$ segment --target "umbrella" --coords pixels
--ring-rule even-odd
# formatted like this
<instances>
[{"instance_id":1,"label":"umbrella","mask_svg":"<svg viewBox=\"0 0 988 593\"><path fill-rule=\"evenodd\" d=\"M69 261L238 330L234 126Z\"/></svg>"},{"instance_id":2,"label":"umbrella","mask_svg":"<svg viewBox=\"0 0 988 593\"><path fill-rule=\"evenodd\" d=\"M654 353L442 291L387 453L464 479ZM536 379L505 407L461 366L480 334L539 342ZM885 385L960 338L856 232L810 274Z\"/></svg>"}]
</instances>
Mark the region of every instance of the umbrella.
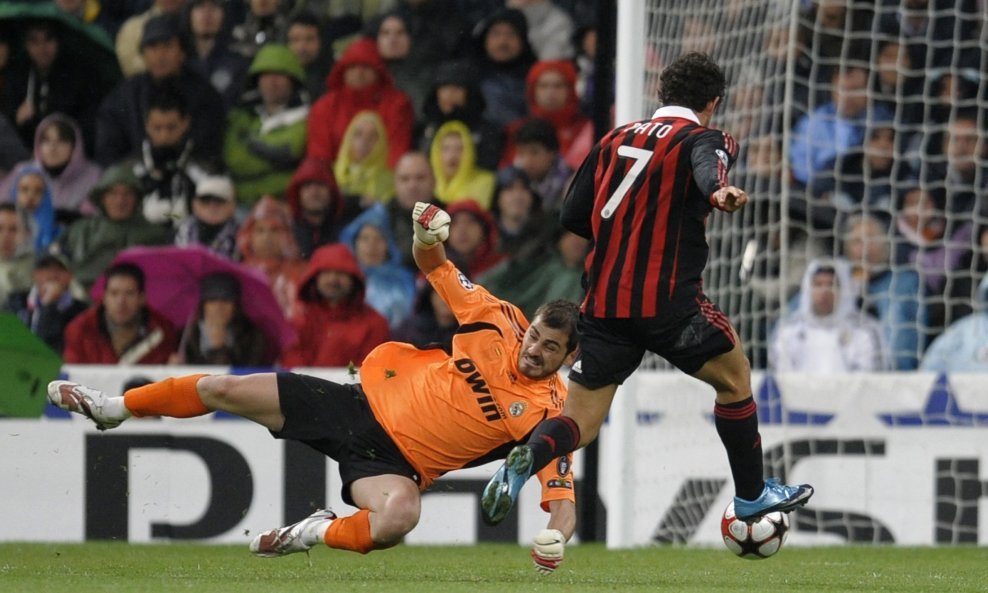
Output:
<instances>
[{"instance_id":1,"label":"umbrella","mask_svg":"<svg viewBox=\"0 0 988 593\"><path fill-rule=\"evenodd\" d=\"M190 246L134 247L121 251L111 263L133 263L142 269L146 276L145 293L149 305L181 328L196 314L199 300L199 281L207 275L218 272L230 273L239 280L241 287L241 304L244 314L256 324L263 333L283 351L294 343L296 336L277 302L267 279L259 270L228 260L203 246ZM92 296L95 303L101 300L105 287L105 277L101 276L93 287Z\"/></svg>"},{"instance_id":2,"label":"umbrella","mask_svg":"<svg viewBox=\"0 0 988 593\"><path fill-rule=\"evenodd\" d=\"M123 78L116 55L114 45L109 36L99 26L85 22L73 15L63 12L52 2L39 3L31 2L2 2L0 6L0 26L11 31L20 30L26 22L33 20L43 20L55 22L60 30L62 51L71 54L82 65L94 68L102 87L111 87Z\"/></svg>"},{"instance_id":3,"label":"umbrella","mask_svg":"<svg viewBox=\"0 0 988 593\"><path fill-rule=\"evenodd\" d=\"M0 383L3 387L0 391L0 416L15 417L40 417L45 409L47 382L58 378L62 364L61 357L39 338L32 333L13 313L0 313Z\"/></svg>"}]
</instances>

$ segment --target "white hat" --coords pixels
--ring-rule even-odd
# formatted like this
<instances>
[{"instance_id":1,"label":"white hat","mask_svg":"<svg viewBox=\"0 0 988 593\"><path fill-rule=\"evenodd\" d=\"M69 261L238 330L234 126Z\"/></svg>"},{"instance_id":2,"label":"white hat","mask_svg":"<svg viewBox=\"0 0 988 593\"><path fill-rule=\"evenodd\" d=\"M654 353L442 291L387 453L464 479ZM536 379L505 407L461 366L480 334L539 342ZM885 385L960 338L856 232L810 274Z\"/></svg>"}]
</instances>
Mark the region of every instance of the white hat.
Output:
<instances>
[{"instance_id":1,"label":"white hat","mask_svg":"<svg viewBox=\"0 0 988 593\"><path fill-rule=\"evenodd\" d=\"M228 176L208 176L201 179L196 186L196 196L205 196L207 195L217 197L227 201L234 201L235 193L232 182Z\"/></svg>"}]
</instances>

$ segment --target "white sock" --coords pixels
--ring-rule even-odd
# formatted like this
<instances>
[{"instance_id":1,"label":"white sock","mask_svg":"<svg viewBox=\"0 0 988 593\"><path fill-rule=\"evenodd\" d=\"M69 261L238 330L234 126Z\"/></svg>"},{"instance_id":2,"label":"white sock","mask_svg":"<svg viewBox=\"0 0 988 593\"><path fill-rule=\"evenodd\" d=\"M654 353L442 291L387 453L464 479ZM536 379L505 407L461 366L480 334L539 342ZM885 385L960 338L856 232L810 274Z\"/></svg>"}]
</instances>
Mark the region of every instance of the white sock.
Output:
<instances>
[{"instance_id":1,"label":"white sock","mask_svg":"<svg viewBox=\"0 0 988 593\"><path fill-rule=\"evenodd\" d=\"M102 414L109 419L119 420L122 421L132 417L131 413L124 404L124 397L120 396L121 397L110 397L106 398L102 407Z\"/></svg>"},{"instance_id":2,"label":"white sock","mask_svg":"<svg viewBox=\"0 0 988 593\"><path fill-rule=\"evenodd\" d=\"M325 534L332 521L331 519L324 519L326 520L314 521L305 527L301 535L302 542L310 546L324 543Z\"/></svg>"}]
</instances>

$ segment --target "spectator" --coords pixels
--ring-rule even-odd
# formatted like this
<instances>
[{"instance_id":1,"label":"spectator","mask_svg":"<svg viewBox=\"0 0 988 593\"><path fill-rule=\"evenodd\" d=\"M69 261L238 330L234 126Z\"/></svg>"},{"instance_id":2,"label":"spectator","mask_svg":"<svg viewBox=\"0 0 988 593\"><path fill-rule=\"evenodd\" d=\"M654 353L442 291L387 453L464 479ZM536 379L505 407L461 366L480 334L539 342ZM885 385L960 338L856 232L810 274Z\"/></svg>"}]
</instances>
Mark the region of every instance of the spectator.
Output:
<instances>
[{"instance_id":1,"label":"spectator","mask_svg":"<svg viewBox=\"0 0 988 593\"><path fill-rule=\"evenodd\" d=\"M559 150L568 167L575 170L581 165L593 143L593 126L591 121L580 112L578 98L576 94L576 70L570 61L538 61L529 72L527 79L527 102L530 115L548 122L552 125L557 135ZM515 147L510 143L505 149L501 165L506 166L513 162L515 155ZM516 120L509 125L507 132L509 138L513 138L518 128L524 124L526 120Z\"/></svg>"},{"instance_id":2,"label":"spectator","mask_svg":"<svg viewBox=\"0 0 988 593\"><path fill-rule=\"evenodd\" d=\"M500 9L477 25L474 33L476 70L481 73L480 87L486 103L485 119L500 127L525 116L527 109L525 102L525 77L536 59L528 39L528 27L524 14L515 9Z\"/></svg>"},{"instance_id":3,"label":"spectator","mask_svg":"<svg viewBox=\"0 0 988 593\"><path fill-rule=\"evenodd\" d=\"M87 308L86 303L74 297L72 289L73 279L72 273L63 257L46 253L36 261L32 275L32 286L26 291L12 293L7 300L6 308L16 314L31 331L55 351L61 353L64 348L64 331L69 322Z\"/></svg>"},{"instance_id":4,"label":"spectator","mask_svg":"<svg viewBox=\"0 0 988 593\"><path fill-rule=\"evenodd\" d=\"M351 44L333 67L326 83L327 91L313 106L309 122L309 132L307 156L333 163L338 155L347 126L356 114L365 110L374 110L381 116L388 134L389 155L388 164L392 167L399 157L410 148L414 114L409 97L396 87L383 61L377 51L375 41L368 39L360 39Z\"/></svg>"},{"instance_id":5,"label":"spectator","mask_svg":"<svg viewBox=\"0 0 988 593\"><path fill-rule=\"evenodd\" d=\"M242 311L241 288L239 281L232 275L220 272L205 276L199 283L199 301L196 316L184 329L178 351L169 359L172 364L219 365L239 367L256 367L270 364L276 357L268 355L265 336Z\"/></svg>"},{"instance_id":6,"label":"spectator","mask_svg":"<svg viewBox=\"0 0 988 593\"><path fill-rule=\"evenodd\" d=\"M291 320L300 340L282 356L282 364L287 367L304 366L345 367L351 364L359 364L373 348L388 339L387 320L365 303L365 279L355 258L343 244L331 244L319 248L314 254L299 283L298 298L300 307Z\"/></svg>"},{"instance_id":7,"label":"spectator","mask_svg":"<svg viewBox=\"0 0 988 593\"><path fill-rule=\"evenodd\" d=\"M497 225L490 213L473 200L467 199L448 206L447 211L451 218L449 237L445 246L449 259L471 279L475 279L502 260L505 256L495 251L498 240Z\"/></svg>"},{"instance_id":8,"label":"spectator","mask_svg":"<svg viewBox=\"0 0 988 593\"><path fill-rule=\"evenodd\" d=\"M42 169L33 166L23 167L14 179L10 191L10 201L15 204L18 214L27 233L24 238L37 254L44 252L60 233L61 229L56 223L51 193Z\"/></svg>"},{"instance_id":9,"label":"spectator","mask_svg":"<svg viewBox=\"0 0 988 593\"><path fill-rule=\"evenodd\" d=\"M562 299L577 303L582 302L584 294L582 279L586 254L589 241L560 227L556 231L553 247L527 257L513 257L503 260L482 275L480 282L499 298L509 300L525 312L534 311L544 303L557 299Z\"/></svg>"},{"instance_id":10,"label":"spectator","mask_svg":"<svg viewBox=\"0 0 988 593\"><path fill-rule=\"evenodd\" d=\"M464 123L457 121L449 121L440 127L436 134L430 149L430 162L436 181L436 195L445 205L453 204L465 200L472 200L485 210L489 209L495 185L494 174L475 165L476 153L470 130Z\"/></svg>"},{"instance_id":11,"label":"spectator","mask_svg":"<svg viewBox=\"0 0 988 593\"><path fill-rule=\"evenodd\" d=\"M580 109L585 114L591 114L593 110L595 87L595 64L597 49L598 32L595 24L591 22L586 22L579 25L574 34L576 55L574 61L577 71L577 79L575 87L579 98ZM607 103L613 104L613 95Z\"/></svg>"},{"instance_id":12,"label":"spectator","mask_svg":"<svg viewBox=\"0 0 988 593\"><path fill-rule=\"evenodd\" d=\"M551 235L559 225L545 219L541 204L541 197L533 190L526 174L521 170L514 167L506 167L497 174L497 186L491 212L497 223L499 234L498 251L512 257L525 259L537 257L545 251Z\"/></svg>"},{"instance_id":13,"label":"spectator","mask_svg":"<svg viewBox=\"0 0 988 593\"><path fill-rule=\"evenodd\" d=\"M923 122L924 102L923 91L924 79L916 73L922 71L915 67L910 54L898 39L888 39L879 43L878 55L875 59L876 75L872 99L893 115L893 119L903 132L898 146L905 147L911 134L918 131Z\"/></svg>"},{"instance_id":14,"label":"spectator","mask_svg":"<svg viewBox=\"0 0 988 593\"><path fill-rule=\"evenodd\" d=\"M160 226L152 224L145 218L140 204L142 197L140 183L130 167L123 165L116 165L107 169L90 193L89 199L97 212L96 216L79 219L70 226L59 241L59 248L69 261L77 280L88 290L119 252L128 247L139 245L158 245L167 243L169 239L168 232Z\"/></svg>"},{"instance_id":15,"label":"spectator","mask_svg":"<svg viewBox=\"0 0 988 593\"><path fill-rule=\"evenodd\" d=\"M431 56L425 51L420 51L410 34L409 25L402 11L397 10L385 14L371 23L368 32L375 39L379 53L394 81L395 85L408 96L415 111L416 119L421 118L421 110L440 56Z\"/></svg>"},{"instance_id":16,"label":"spectator","mask_svg":"<svg viewBox=\"0 0 988 593\"><path fill-rule=\"evenodd\" d=\"M390 201L394 194L394 176L388 165L388 141L384 123L379 115L373 111L362 111L354 116L344 135L341 148L333 167L335 177L344 196L356 198L362 207L367 207L374 203Z\"/></svg>"},{"instance_id":17,"label":"spectator","mask_svg":"<svg viewBox=\"0 0 988 593\"><path fill-rule=\"evenodd\" d=\"M141 150L138 158L126 161L138 178L143 196L142 205L144 217L150 222L170 229L189 215L196 183L210 173L214 166L197 160L193 156L195 146L191 129L193 118L182 94L177 87L162 89L150 98L146 113L145 124L146 138L141 141Z\"/></svg>"},{"instance_id":18,"label":"spectator","mask_svg":"<svg viewBox=\"0 0 988 593\"><path fill-rule=\"evenodd\" d=\"M190 54L188 58L188 68L209 82L222 97L224 107L227 111L235 105L242 92L250 60L228 48L230 42L227 21L229 14L227 10L228 4L227 0L190 0L186 5L183 14L183 20L189 35Z\"/></svg>"},{"instance_id":19,"label":"spectator","mask_svg":"<svg viewBox=\"0 0 988 593\"><path fill-rule=\"evenodd\" d=\"M23 144L28 147L35 139L36 130L41 121L53 113L64 113L73 116L85 133L83 137L92 139L94 135L95 107L109 90L96 74L93 65L78 61L71 47L63 47L61 27L53 21L37 20L29 23L24 30L24 49L27 59L13 62L3 77L3 82L0 86L0 110L15 126Z\"/></svg>"},{"instance_id":20,"label":"spectator","mask_svg":"<svg viewBox=\"0 0 988 593\"><path fill-rule=\"evenodd\" d=\"M887 370L889 365L887 348L878 321L856 307L857 291L853 283L848 262L842 259L818 258L811 261L804 274L801 291L798 296L798 311L780 320L770 341L769 364L774 371L824 374Z\"/></svg>"},{"instance_id":21,"label":"spectator","mask_svg":"<svg viewBox=\"0 0 988 593\"><path fill-rule=\"evenodd\" d=\"M416 266L412 254L413 227L407 223L412 217L412 212L416 202L424 202L439 206L441 205L435 194L436 182L428 159L424 153L417 151L410 151L401 157L395 168L395 198L386 204L391 225L391 232L401 256L401 265L414 270Z\"/></svg>"},{"instance_id":22,"label":"spectator","mask_svg":"<svg viewBox=\"0 0 988 593\"><path fill-rule=\"evenodd\" d=\"M175 329L171 322L146 304L144 272L138 266L128 263L112 265L105 273L106 284L101 303L93 305L74 318L66 327L63 360L69 364L165 364L178 345Z\"/></svg>"},{"instance_id":23,"label":"spectator","mask_svg":"<svg viewBox=\"0 0 988 593\"><path fill-rule=\"evenodd\" d=\"M451 56L462 53L464 39L472 23L480 19L469 20L463 13L463 3L458 0L399 0L398 10L402 14L411 39L413 51L428 63L437 63ZM489 12L489 8L484 8L481 12Z\"/></svg>"},{"instance_id":24,"label":"spectator","mask_svg":"<svg viewBox=\"0 0 988 593\"><path fill-rule=\"evenodd\" d=\"M790 154L793 178L802 185L809 185L815 176L832 167L836 159L856 147L860 147L864 140L864 126L867 121L882 121L892 119L882 106L875 106L873 114L868 115L868 72L859 66L834 69L831 80L832 90L831 101L802 116L795 125L790 145Z\"/></svg>"},{"instance_id":25,"label":"spectator","mask_svg":"<svg viewBox=\"0 0 988 593\"><path fill-rule=\"evenodd\" d=\"M32 273L34 262L34 252L29 243L24 240L26 231L13 203L0 203L0 302L6 302L10 294L29 289L32 283Z\"/></svg>"},{"instance_id":26,"label":"spectator","mask_svg":"<svg viewBox=\"0 0 988 593\"><path fill-rule=\"evenodd\" d=\"M143 36L147 22L155 17L163 15L177 15L181 12L186 0L154 0L150 8L145 12L128 18L119 29L116 38L116 54L120 63L121 70L126 78L145 72L147 67L145 61Z\"/></svg>"},{"instance_id":27,"label":"spectator","mask_svg":"<svg viewBox=\"0 0 988 593\"><path fill-rule=\"evenodd\" d=\"M187 64L187 53L181 37L179 16L167 14L149 19L146 23L141 41L141 53L147 64L147 71L124 80L101 104L97 115L95 159L104 167L137 153L145 137L145 121L149 105L156 95L177 88L184 96L191 119L191 136L194 155L205 160L217 160L221 152L225 115L222 98L209 82L194 72Z\"/></svg>"},{"instance_id":28,"label":"spectator","mask_svg":"<svg viewBox=\"0 0 988 593\"><path fill-rule=\"evenodd\" d=\"M529 178L533 188L542 198L542 207L547 212L556 214L561 206L564 191L573 173L560 154L556 132L549 122L536 118L532 118L523 123L517 130L513 139L516 152L513 162L514 166L524 171Z\"/></svg>"},{"instance_id":29,"label":"spectator","mask_svg":"<svg viewBox=\"0 0 988 593\"><path fill-rule=\"evenodd\" d=\"M280 0L247 0L247 6L248 10L244 21L233 28L231 48L248 59L253 59L260 49L267 43L285 43L288 24L288 18L283 12Z\"/></svg>"},{"instance_id":30,"label":"spectator","mask_svg":"<svg viewBox=\"0 0 988 593\"><path fill-rule=\"evenodd\" d=\"M332 53L321 40L320 33L320 20L310 12L300 12L290 18L287 30L287 45L297 57L305 72L305 88L308 93L310 102L314 102L323 95L326 89L326 81L333 64Z\"/></svg>"},{"instance_id":31,"label":"spectator","mask_svg":"<svg viewBox=\"0 0 988 593\"><path fill-rule=\"evenodd\" d=\"M99 178L102 169L85 157L80 127L70 118L62 114L51 114L40 123L35 134L34 149L34 159L19 164L0 185L0 195L8 194L10 185L24 167L32 166L42 169L51 193L56 216L60 222L71 222L83 214L88 215L94 213L85 197Z\"/></svg>"},{"instance_id":32,"label":"spectator","mask_svg":"<svg viewBox=\"0 0 988 593\"><path fill-rule=\"evenodd\" d=\"M298 246L294 239L291 215L286 205L270 196L264 196L254 207L238 233L237 240L238 250L244 264L258 269L267 277L276 299L286 316L290 316L294 310L297 288L297 280L304 266L304 262L300 259Z\"/></svg>"},{"instance_id":33,"label":"spectator","mask_svg":"<svg viewBox=\"0 0 988 593\"><path fill-rule=\"evenodd\" d=\"M231 260L236 259L237 255L236 241L239 224L235 216L236 210L235 191L231 180L225 176L209 176L201 179L196 186L195 196L192 201L192 213L181 222L176 229L175 244L179 246L201 245Z\"/></svg>"},{"instance_id":34,"label":"spectator","mask_svg":"<svg viewBox=\"0 0 988 593\"><path fill-rule=\"evenodd\" d=\"M10 119L0 110L0 176L7 175L14 165L29 158L31 154L21 141L19 135L16 130ZM0 51L2 51L2 42L0 42ZM0 71L2 71L2 65L0 65Z\"/></svg>"},{"instance_id":35,"label":"spectator","mask_svg":"<svg viewBox=\"0 0 988 593\"><path fill-rule=\"evenodd\" d=\"M920 302L922 291L919 275L913 270L891 266L891 248L889 236L889 221L876 213L862 213L849 216L843 227L844 255L851 263L853 277L861 288L862 309L877 316L881 325L884 338L890 349L893 370L914 370L918 363L918 358L921 351L920 332L925 328L927 316L925 307Z\"/></svg>"},{"instance_id":36,"label":"spectator","mask_svg":"<svg viewBox=\"0 0 988 593\"><path fill-rule=\"evenodd\" d=\"M528 39L537 57L541 60L559 60L572 58L575 52L572 43L572 39L575 27L572 19L569 14L557 6L550 0L507 0L506 6L520 10L526 18L528 29Z\"/></svg>"},{"instance_id":37,"label":"spectator","mask_svg":"<svg viewBox=\"0 0 988 593\"><path fill-rule=\"evenodd\" d=\"M417 292L412 314L408 317L393 331L392 336L393 341L409 343L418 348L440 347L451 348L453 338L459 325L450 308L429 283L425 282Z\"/></svg>"},{"instance_id":38,"label":"spectator","mask_svg":"<svg viewBox=\"0 0 988 593\"><path fill-rule=\"evenodd\" d=\"M254 205L263 195L284 193L294 171L305 154L307 121L309 110L307 95L304 91L304 73L298 60L287 46L277 43L269 43L259 50L250 67L247 88L238 106L230 112L224 151L225 161L233 178L239 201L249 207Z\"/></svg>"},{"instance_id":39,"label":"spectator","mask_svg":"<svg viewBox=\"0 0 988 593\"><path fill-rule=\"evenodd\" d=\"M940 336L935 339L926 352L920 366L920 371L933 371L945 373L959 373L988 372L988 274L982 278L978 288L974 312L952 323Z\"/></svg>"},{"instance_id":40,"label":"spectator","mask_svg":"<svg viewBox=\"0 0 988 593\"><path fill-rule=\"evenodd\" d=\"M415 278L411 270L401 265L401 255L391 234L391 222L383 204L374 204L343 229L340 235L340 242L347 246L355 256L365 278L366 302L386 319L390 328L396 328L411 312L415 291Z\"/></svg>"},{"instance_id":41,"label":"spectator","mask_svg":"<svg viewBox=\"0 0 988 593\"><path fill-rule=\"evenodd\" d=\"M984 166L985 159L988 158L988 146L978 124L978 112L975 108L958 112L948 125L942 144L943 150L942 154L946 156L946 170L942 178L939 171L934 173L934 179L945 179L947 191L945 210L948 216L955 217L969 218L978 211L980 204L979 197L988 185L988 170Z\"/></svg>"},{"instance_id":42,"label":"spectator","mask_svg":"<svg viewBox=\"0 0 988 593\"><path fill-rule=\"evenodd\" d=\"M418 145L422 151L428 152L438 130L442 125L450 121L457 120L467 125L474 140L477 157L477 165L484 169L495 170L500 160L504 141L504 133L502 128L484 118L486 104L471 63L466 61L447 61L438 66L435 76L435 84L426 95L422 109L423 114L417 133Z\"/></svg>"},{"instance_id":43,"label":"spectator","mask_svg":"<svg viewBox=\"0 0 988 593\"><path fill-rule=\"evenodd\" d=\"M294 174L286 192L286 201L294 217L294 234L302 259L308 260L316 249L323 245L337 241L338 234L345 221L345 203L329 164L315 159L305 159Z\"/></svg>"}]
</instances>

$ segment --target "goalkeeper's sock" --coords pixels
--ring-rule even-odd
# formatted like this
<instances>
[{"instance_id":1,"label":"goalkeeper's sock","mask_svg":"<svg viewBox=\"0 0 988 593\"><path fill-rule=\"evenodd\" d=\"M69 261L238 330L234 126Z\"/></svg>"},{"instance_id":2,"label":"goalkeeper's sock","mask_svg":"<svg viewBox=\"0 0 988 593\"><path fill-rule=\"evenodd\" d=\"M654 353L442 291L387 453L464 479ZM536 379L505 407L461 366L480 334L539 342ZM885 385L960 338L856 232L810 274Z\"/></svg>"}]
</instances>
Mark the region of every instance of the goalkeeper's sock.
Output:
<instances>
[{"instance_id":1,"label":"goalkeeper's sock","mask_svg":"<svg viewBox=\"0 0 988 593\"><path fill-rule=\"evenodd\" d=\"M204 415L211 411L202 402L196 386L199 379L207 374L198 374L183 377L171 378L127 391L124 395L124 405L135 417L152 416L163 416L181 418L186 418Z\"/></svg>"},{"instance_id":2,"label":"goalkeeper's sock","mask_svg":"<svg viewBox=\"0 0 988 593\"><path fill-rule=\"evenodd\" d=\"M736 496L746 500L754 500L759 497L764 487L763 474L763 459L760 435L758 431L757 407L752 396L742 401L728 404L715 404L714 411L716 429L727 452L735 486Z\"/></svg>"},{"instance_id":3,"label":"goalkeeper's sock","mask_svg":"<svg viewBox=\"0 0 988 593\"><path fill-rule=\"evenodd\" d=\"M550 463L553 459L567 454L573 451L578 447L580 440L580 430L575 421L566 416L559 416L542 421L534 430L527 443L533 453L533 461L531 473L534 474Z\"/></svg>"},{"instance_id":4,"label":"goalkeeper's sock","mask_svg":"<svg viewBox=\"0 0 988 593\"><path fill-rule=\"evenodd\" d=\"M326 529L322 539L326 545L332 548L354 551L365 554L382 546L377 546L371 536L369 510L364 509L350 516L332 520Z\"/></svg>"}]
</instances>

